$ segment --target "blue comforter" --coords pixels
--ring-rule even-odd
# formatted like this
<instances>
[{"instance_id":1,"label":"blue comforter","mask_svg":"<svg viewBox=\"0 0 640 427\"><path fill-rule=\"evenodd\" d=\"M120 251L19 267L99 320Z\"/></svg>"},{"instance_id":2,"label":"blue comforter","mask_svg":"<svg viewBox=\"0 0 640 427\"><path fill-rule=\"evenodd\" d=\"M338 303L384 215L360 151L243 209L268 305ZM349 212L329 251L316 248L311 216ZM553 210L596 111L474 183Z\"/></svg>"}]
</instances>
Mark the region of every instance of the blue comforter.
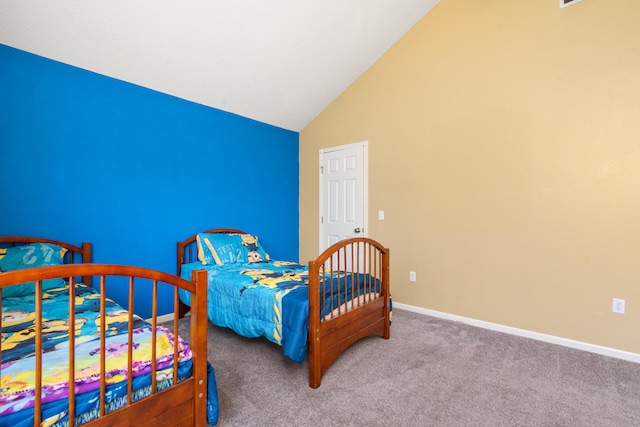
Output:
<instances>
[{"instance_id":1,"label":"blue comforter","mask_svg":"<svg viewBox=\"0 0 640 427\"><path fill-rule=\"evenodd\" d=\"M282 346L286 356L297 362L303 362L307 348L308 320L308 267L296 263L284 261L270 261L255 263L229 263L222 265L204 265L198 262L182 265L181 277L190 280L192 271L203 269L208 271L208 317L216 325L230 328L240 335L251 338L264 337L277 344ZM326 281L325 288L327 299L323 305L326 314L350 298L354 289L359 295L370 284L366 284L367 278L361 275L343 274L334 274L331 280ZM190 305L190 294L181 291L180 298L185 304ZM351 285L352 278L359 285L355 287ZM341 293L334 292L339 285L342 289ZM374 288L379 291L377 283Z\"/></svg>"}]
</instances>

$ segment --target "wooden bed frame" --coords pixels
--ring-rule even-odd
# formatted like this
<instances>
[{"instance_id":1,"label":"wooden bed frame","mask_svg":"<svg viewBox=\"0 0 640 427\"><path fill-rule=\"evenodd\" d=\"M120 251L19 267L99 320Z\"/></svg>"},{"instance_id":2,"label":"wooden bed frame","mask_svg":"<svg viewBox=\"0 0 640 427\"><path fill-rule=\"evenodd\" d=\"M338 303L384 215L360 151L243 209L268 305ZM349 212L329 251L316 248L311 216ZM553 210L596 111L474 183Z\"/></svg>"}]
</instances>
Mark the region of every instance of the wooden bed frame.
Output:
<instances>
[{"instance_id":1,"label":"wooden bed frame","mask_svg":"<svg viewBox=\"0 0 640 427\"><path fill-rule=\"evenodd\" d=\"M309 382L310 387L315 388L320 386L322 376L341 353L352 344L362 338L372 335L378 335L388 340L390 335L389 250L376 241L368 238L353 238L338 242L327 249L317 258L309 262L309 332L308 336ZM366 294L339 307L331 307L330 313L325 316L320 315L326 309L321 304L321 290L323 281L338 271L348 271L367 275L380 284L378 289L371 288ZM177 270L179 276L182 264L197 262L197 253L196 234L183 241L177 243ZM237 229L225 228L206 230L204 233L246 233ZM179 313L182 317L190 308L181 304Z\"/></svg>"},{"instance_id":2,"label":"wooden bed frame","mask_svg":"<svg viewBox=\"0 0 640 427\"><path fill-rule=\"evenodd\" d=\"M100 399L100 417L81 425L92 426L124 426L149 427L157 425L207 426L207 340L206 291L207 275L205 271L195 271L191 282L167 273L131 266L85 263L91 261L91 244L85 243L80 247L53 240L25 237L0 237L2 247L38 242L55 244L66 248L72 253L65 255L65 265L25 269L0 273L0 303L2 288L16 284L35 281L36 296L41 293L43 279L62 278L72 283L83 282L90 283L95 276L101 295L105 295L107 278L115 276L128 278L130 296L127 305L121 305L128 308L130 325L133 314L133 293L134 283L137 279L144 280L143 285L151 285L153 294L152 317L148 320L155 332L158 321L157 306L156 302L158 285L174 287L174 309L178 302L178 288L192 293L193 306L191 311L189 344L192 351L192 376L178 383L174 373L174 385L160 391L153 389L150 396L131 403L131 386L127 391L127 405L104 415L105 365L101 362ZM42 328L39 320L42 300L36 297L36 348L42 348ZM36 351L36 389L42 386L42 351ZM73 367L75 358L74 333L69 333L69 364ZM36 393L36 405L34 426L41 426L40 393ZM70 389L69 414L75 413L74 394ZM173 334L178 335L178 316L173 321ZM74 310L70 309L70 325L75 325ZM105 332L104 327L101 331L100 341L104 344ZM174 341L174 356L177 351L178 340ZM100 296L100 306L103 307L104 297ZM70 298L75 289L72 285L70 289ZM157 368L154 359L152 373ZM76 258L84 263L75 263ZM74 382L70 372L70 383ZM155 380L152 384L155 389Z\"/></svg>"}]
</instances>

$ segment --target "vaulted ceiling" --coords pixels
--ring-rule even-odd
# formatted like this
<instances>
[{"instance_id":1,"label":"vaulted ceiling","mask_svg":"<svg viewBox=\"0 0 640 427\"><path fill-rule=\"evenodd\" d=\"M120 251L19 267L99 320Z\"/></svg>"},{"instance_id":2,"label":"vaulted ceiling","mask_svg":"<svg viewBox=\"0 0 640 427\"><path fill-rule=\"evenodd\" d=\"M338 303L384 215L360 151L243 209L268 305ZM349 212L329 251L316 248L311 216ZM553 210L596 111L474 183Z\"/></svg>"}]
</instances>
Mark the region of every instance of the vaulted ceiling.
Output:
<instances>
[{"instance_id":1,"label":"vaulted ceiling","mask_svg":"<svg viewBox=\"0 0 640 427\"><path fill-rule=\"evenodd\" d=\"M327 106L432 8L440 0L111 0L3 0L0 6L0 43L101 74L290 130L299 131Z\"/></svg>"}]
</instances>

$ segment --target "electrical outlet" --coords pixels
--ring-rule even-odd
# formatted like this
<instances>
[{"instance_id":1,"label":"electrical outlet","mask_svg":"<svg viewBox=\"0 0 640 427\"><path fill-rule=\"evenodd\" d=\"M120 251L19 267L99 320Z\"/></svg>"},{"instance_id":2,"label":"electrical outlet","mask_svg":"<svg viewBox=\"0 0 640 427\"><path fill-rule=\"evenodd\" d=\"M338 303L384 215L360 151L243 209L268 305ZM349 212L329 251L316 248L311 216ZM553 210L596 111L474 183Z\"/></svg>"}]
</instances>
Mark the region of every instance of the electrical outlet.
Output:
<instances>
[{"instance_id":1,"label":"electrical outlet","mask_svg":"<svg viewBox=\"0 0 640 427\"><path fill-rule=\"evenodd\" d=\"M626 300L622 299L613 298L613 300L612 309L613 313L624 314L625 312L625 301Z\"/></svg>"},{"instance_id":2,"label":"electrical outlet","mask_svg":"<svg viewBox=\"0 0 640 427\"><path fill-rule=\"evenodd\" d=\"M410 271L409 274L409 280L412 282L416 282L416 272L412 271Z\"/></svg>"}]
</instances>

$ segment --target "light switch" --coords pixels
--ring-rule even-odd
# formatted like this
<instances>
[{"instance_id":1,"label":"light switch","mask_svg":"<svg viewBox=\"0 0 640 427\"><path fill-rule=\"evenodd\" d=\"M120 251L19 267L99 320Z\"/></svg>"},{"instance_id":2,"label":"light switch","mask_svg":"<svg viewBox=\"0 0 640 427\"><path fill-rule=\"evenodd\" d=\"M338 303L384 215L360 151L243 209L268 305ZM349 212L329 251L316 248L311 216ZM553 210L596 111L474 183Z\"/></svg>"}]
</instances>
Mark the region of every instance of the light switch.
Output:
<instances>
[{"instance_id":1,"label":"light switch","mask_svg":"<svg viewBox=\"0 0 640 427\"><path fill-rule=\"evenodd\" d=\"M380 210L382 211L378 211L378 219L380 220L384 220L384 211Z\"/></svg>"}]
</instances>

